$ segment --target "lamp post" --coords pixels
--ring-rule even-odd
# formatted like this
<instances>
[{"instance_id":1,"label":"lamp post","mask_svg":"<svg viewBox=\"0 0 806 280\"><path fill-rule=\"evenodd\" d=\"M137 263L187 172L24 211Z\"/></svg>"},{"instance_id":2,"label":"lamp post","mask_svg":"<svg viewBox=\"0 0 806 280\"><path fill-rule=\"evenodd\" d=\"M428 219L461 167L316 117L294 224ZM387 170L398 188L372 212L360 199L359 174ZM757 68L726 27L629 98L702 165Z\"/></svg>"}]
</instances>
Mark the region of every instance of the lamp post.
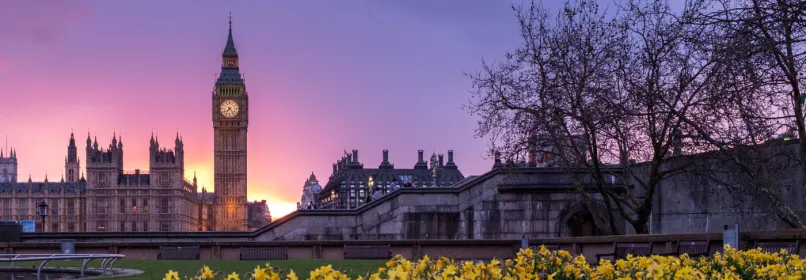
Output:
<instances>
[{"instance_id":1,"label":"lamp post","mask_svg":"<svg viewBox=\"0 0 806 280\"><path fill-rule=\"evenodd\" d=\"M46 231L45 230L45 218L48 214L48 209L49 207L43 199L38 206L39 212L40 217L41 215L42 221L42 232Z\"/></svg>"},{"instance_id":2,"label":"lamp post","mask_svg":"<svg viewBox=\"0 0 806 280\"><path fill-rule=\"evenodd\" d=\"M369 176L368 181L368 190L367 195L365 199L365 203L369 203L371 201L372 197L372 193L374 193L374 181L373 176Z\"/></svg>"}]
</instances>

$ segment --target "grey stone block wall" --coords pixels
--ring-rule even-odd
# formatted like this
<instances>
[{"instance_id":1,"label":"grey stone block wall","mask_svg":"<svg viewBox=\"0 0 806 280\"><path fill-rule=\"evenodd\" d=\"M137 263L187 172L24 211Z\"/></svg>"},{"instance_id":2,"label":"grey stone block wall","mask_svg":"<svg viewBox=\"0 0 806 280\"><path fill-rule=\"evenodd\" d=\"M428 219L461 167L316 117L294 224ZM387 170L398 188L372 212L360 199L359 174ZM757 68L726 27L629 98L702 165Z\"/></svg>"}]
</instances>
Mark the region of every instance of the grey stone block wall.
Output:
<instances>
[{"instance_id":1,"label":"grey stone block wall","mask_svg":"<svg viewBox=\"0 0 806 280\"><path fill-rule=\"evenodd\" d=\"M488 176L483 176L460 189L424 189L395 193L371 207L349 215L339 214L327 215L325 211L314 215L300 215L271 228L255 239L260 240L349 239L519 239L523 236L534 238L546 238L569 235L566 220L575 211L586 208L581 203L582 199L575 189L544 191L500 191L499 186L515 183L523 185L546 184L553 185L552 181L571 177L556 172L519 174L501 172ZM660 223L674 221L669 211ZM591 192L591 197L595 200L601 198ZM696 220L688 223L695 224L701 223ZM619 220L619 227L623 227L623 221ZM667 195L672 195L673 191L669 189ZM684 219L695 219L691 216Z\"/></svg>"},{"instance_id":2,"label":"grey stone block wall","mask_svg":"<svg viewBox=\"0 0 806 280\"><path fill-rule=\"evenodd\" d=\"M671 161L672 165L677 164L690 164L689 171L665 179L659 186L653 200L652 233L674 233L721 232L724 225L739 224L742 230L770 230L791 228L775 215L775 207L769 202L762 199L763 193L750 193L754 190L760 190L765 188L753 185L754 179L768 180L768 189L780 197L786 205L806 222L806 215L804 189L801 177L802 172L797 161L797 144L773 144L765 146L765 151L770 154L765 162L752 167L765 177L748 175L744 172L739 171L737 165L717 154L705 154L693 156L687 156ZM638 166L632 170L640 172L642 167ZM636 192L641 192L641 188L636 188Z\"/></svg>"}]
</instances>

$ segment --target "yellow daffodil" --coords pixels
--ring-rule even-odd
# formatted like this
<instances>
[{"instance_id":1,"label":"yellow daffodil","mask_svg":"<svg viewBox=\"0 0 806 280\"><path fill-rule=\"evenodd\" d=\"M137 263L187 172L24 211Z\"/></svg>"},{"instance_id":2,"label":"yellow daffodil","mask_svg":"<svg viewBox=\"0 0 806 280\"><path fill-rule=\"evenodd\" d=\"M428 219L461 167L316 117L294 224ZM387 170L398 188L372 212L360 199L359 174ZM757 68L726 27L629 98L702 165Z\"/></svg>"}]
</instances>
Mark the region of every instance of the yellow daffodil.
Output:
<instances>
[{"instance_id":1,"label":"yellow daffodil","mask_svg":"<svg viewBox=\"0 0 806 280\"><path fill-rule=\"evenodd\" d=\"M443 257L433 260L427 256L415 261L410 261L397 254L375 273L365 276L372 280L439 279L466 280L563 279L617 280L635 279L692 280L708 279L719 280L764 279L806 280L806 260L785 251L765 253L758 249L741 251L728 247L708 258L693 259L685 255L677 257L653 256L631 256L614 261L603 260L593 269L583 255L573 256L568 251L551 251L542 246L538 250L526 249L520 250L514 258L502 261L495 258L488 263L467 261L458 263L453 260ZM325 280L347 280L351 278L331 265L325 265L310 272L310 279ZM256 266L249 280L280 280L280 274L267 263L265 267ZM196 277L184 279L210 280L215 278L217 274L205 265ZM178 273L171 269L162 280L180 280ZM299 280L293 270L285 276L286 280ZM232 273L225 279L232 280L239 279L237 274Z\"/></svg>"},{"instance_id":2,"label":"yellow daffodil","mask_svg":"<svg viewBox=\"0 0 806 280\"><path fill-rule=\"evenodd\" d=\"M233 272L231 274L227 276L226 280L240 280L239 275L237 273Z\"/></svg>"},{"instance_id":3,"label":"yellow daffodil","mask_svg":"<svg viewBox=\"0 0 806 280\"><path fill-rule=\"evenodd\" d=\"M172 270L169 270L164 277L163 280L178 280L180 279L178 274L179 273Z\"/></svg>"}]
</instances>

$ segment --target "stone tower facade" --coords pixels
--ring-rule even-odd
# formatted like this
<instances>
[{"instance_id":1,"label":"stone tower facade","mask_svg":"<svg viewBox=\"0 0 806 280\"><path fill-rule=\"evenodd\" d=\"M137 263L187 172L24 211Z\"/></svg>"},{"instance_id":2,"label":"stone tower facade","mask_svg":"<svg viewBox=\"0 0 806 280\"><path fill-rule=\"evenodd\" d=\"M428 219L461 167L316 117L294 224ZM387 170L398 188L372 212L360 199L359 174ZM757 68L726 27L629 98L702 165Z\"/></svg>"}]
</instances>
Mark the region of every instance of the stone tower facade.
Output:
<instances>
[{"instance_id":1,"label":"stone tower facade","mask_svg":"<svg viewBox=\"0 0 806 280\"><path fill-rule=\"evenodd\" d=\"M214 208L215 226L216 231L245 231L247 227L247 139L248 117L248 97L243 78L239 70L239 57L232 37L231 18L228 38L222 56L221 72L215 84L215 89L212 95L212 117L214 132L214 172L215 204Z\"/></svg>"},{"instance_id":2,"label":"stone tower facade","mask_svg":"<svg viewBox=\"0 0 806 280\"><path fill-rule=\"evenodd\" d=\"M149 144L149 170L144 172L137 169L132 172L123 172L123 144L121 138L112 137L110 145L105 149L100 148L97 141L87 137L86 170L86 231L124 232L133 231L198 231L198 212L199 202L196 184L184 179L184 145L178 134L175 140L173 150L160 146L159 140L152 135Z\"/></svg>"},{"instance_id":3,"label":"stone tower facade","mask_svg":"<svg viewBox=\"0 0 806 280\"><path fill-rule=\"evenodd\" d=\"M16 152L13 148L10 150L5 150L7 151L0 150L0 183L5 182L17 182L17 159Z\"/></svg>"},{"instance_id":4,"label":"stone tower facade","mask_svg":"<svg viewBox=\"0 0 806 280\"><path fill-rule=\"evenodd\" d=\"M78 158L76 145L73 133L71 134L68 147L68 151L67 156L65 160L65 170L66 182L77 182L80 178L79 174L80 166L80 162Z\"/></svg>"},{"instance_id":5,"label":"stone tower facade","mask_svg":"<svg viewBox=\"0 0 806 280\"><path fill-rule=\"evenodd\" d=\"M112 227L113 225L111 219L114 212L117 193L115 189L117 185L118 177L123 174L123 155L122 142L120 142L113 136L112 140L107 149L99 148L97 137L92 140L88 134L86 142L87 204L87 218L86 223L88 231L118 231Z\"/></svg>"}]
</instances>

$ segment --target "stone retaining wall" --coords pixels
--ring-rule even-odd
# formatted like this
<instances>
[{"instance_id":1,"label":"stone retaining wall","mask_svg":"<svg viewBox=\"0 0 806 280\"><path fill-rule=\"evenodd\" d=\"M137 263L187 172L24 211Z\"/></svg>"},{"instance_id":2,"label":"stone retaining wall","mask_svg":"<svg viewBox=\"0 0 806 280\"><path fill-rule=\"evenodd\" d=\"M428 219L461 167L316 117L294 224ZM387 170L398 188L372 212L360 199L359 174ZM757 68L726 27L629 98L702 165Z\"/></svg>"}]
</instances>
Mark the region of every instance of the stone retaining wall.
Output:
<instances>
[{"instance_id":1,"label":"stone retaining wall","mask_svg":"<svg viewBox=\"0 0 806 280\"><path fill-rule=\"evenodd\" d=\"M182 246L197 245L201 247L201 260L238 260L241 247L266 247L285 246L289 248L289 259L342 259L344 245L369 245L390 244L394 253L410 259L419 258L425 255L432 257L444 256L456 259L477 259L512 258L520 248L521 240L398 240L282 241L261 242L252 241L221 242L188 240L183 242L76 242L76 253L117 253L126 255L126 259L149 260L156 259L160 246ZM722 247L722 233L691 234L637 235L532 239L529 243L534 246L542 244L558 244L562 250L566 250L574 254L582 254L590 261L595 261L595 254L611 252L615 242L654 242L654 253L672 252L679 240L709 240L711 244L711 252L718 252ZM788 230L784 231L754 231L742 232L740 236L740 249L750 249L757 240L806 240L806 230ZM19 243L0 243L0 250L5 253L29 254L34 253L58 253L60 244L56 242L21 242ZM801 247L799 254L806 255L806 251Z\"/></svg>"}]
</instances>

